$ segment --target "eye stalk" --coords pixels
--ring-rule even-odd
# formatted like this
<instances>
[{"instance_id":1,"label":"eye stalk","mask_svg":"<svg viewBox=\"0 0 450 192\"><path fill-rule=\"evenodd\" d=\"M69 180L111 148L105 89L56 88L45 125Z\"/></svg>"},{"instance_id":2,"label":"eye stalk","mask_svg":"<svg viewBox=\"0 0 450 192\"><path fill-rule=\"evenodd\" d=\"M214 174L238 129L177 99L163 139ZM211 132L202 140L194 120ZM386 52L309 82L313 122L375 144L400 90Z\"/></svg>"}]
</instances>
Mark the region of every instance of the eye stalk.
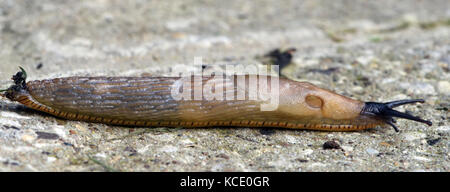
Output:
<instances>
[{"instance_id":1,"label":"eye stalk","mask_svg":"<svg viewBox=\"0 0 450 192\"><path fill-rule=\"evenodd\" d=\"M418 103L422 103L426 102L422 99L414 99L410 100L401 100L384 103L370 102L366 102L364 107L361 112L361 114L372 115L379 117L382 119L384 119L386 123L392 126L396 132L399 132L399 130L394 123L396 123L396 121L392 118L394 117L412 120L415 121L427 124L428 126L432 126L432 122L427 120L422 119L419 117L413 116L409 114L402 112L397 111L391 108L393 108L407 104L415 103L420 102Z\"/></svg>"}]
</instances>

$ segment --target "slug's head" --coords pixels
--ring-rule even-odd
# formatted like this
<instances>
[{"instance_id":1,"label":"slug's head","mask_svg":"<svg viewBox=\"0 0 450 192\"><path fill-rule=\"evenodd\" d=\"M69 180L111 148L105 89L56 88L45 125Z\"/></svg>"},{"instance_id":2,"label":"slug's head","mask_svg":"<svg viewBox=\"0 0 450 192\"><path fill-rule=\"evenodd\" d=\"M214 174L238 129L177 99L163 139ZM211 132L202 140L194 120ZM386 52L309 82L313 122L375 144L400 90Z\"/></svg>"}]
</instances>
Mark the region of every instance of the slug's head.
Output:
<instances>
[{"instance_id":1,"label":"slug's head","mask_svg":"<svg viewBox=\"0 0 450 192\"><path fill-rule=\"evenodd\" d=\"M290 86L281 85L282 98L279 100L285 102L280 105L279 110L285 113L292 115L300 121L309 124L340 125L362 125L367 124L366 120L370 118L358 118L362 115L360 113L365 103L335 93L328 90L317 87L312 84L305 82L291 82L287 81ZM376 120L369 120L373 124L380 122Z\"/></svg>"},{"instance_id":2,"label":"slug's head","mask_svg":"<svg viewBox=\"0 0 450 192\"><path fill-rule=\"evenodd\" d=\"M326 130L360 130L374 127L378 125L391 125L398 133L398 128L394 125L395 121L394 118L402 118L417 121L432 126L431 122L412 115L394 110L393 108L403 105L425 101L421 99L411 100L401 100L384 103L368 102L363 102L349 98L315 86L309 83L302 82L293 84L291 81L290 84L298 85L294 87L282 85L283 96L280 100L285 102L280 105L279 110L298 118L300 122L308 124L321 124L326 126ZM329 124L331 128L327 127Z\"/></svg>"},{"instance_id":3,"label":"slug's head","mask_svg":"<svg viewBox=\"0 0 450 192\"><path fill-rule=\"evenodd\" d=\"M384 103L370 102L366 102L361 112L361 115L364 115L373 117L378 118L382 120L387 124L391 125L397 133L400 130L395 126L396 120L395 122L394 117L412 120L415 121L427 124L428 126L432 126L432 122L422 119L419 117L413 116L409 114L397 111L392 108L394 108L402 105L420 102L421 103L425 102L424 101L423 99L416 99L412 100L401 100Z\"/></svg>"},{"instance_id":4,"label":"slug's head","mask_svg":"<svg viewBox=\"0 0 450 192\"><path fill-rule=\"evenodd\" d=\"M25 71L22 67L19 67L21 71L17 72L16 75L13 75L12 80L14 81L14 85L11 85L8 89L0 90L0 92L5 92L1 94L1 95L13 101L17 100L18 96L22 94L19 94L26 90L26 81L27 75Z\"/></svg>"}]
</instances>

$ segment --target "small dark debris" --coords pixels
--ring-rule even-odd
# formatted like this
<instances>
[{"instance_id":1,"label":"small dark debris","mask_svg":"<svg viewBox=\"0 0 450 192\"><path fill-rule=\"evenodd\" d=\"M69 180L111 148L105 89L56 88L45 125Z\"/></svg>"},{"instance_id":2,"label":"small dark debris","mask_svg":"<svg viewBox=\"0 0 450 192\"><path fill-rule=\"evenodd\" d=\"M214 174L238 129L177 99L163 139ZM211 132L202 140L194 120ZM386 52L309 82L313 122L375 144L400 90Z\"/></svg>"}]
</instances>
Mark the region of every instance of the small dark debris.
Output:
<instances>
[{"instance_id":1,"label":"small dark debris","mask_svg":"<svg viewBox=\"0 0 450 192\"><path fill-rule=\"evenodd\" d=\"M369 78L364 76L359 76L361 77L357 77L357 80L362 82L363 86L367 87L368 86L372 84L372 83Z\"/></svg>"},{"instance_id":2,"label":"small dark debris","mask_svg":"<svg viewBox=\"0 0 450 192\"><path fill-rule=\"evenodd\" d=\"M227 155L223 153L220 154L215 157L226 159L227 159L227 160L231 158Z\"/></svg>"},{"instance_id":3,"label":"small dark debris","mask_svg":"<svg viewBox=\"0 0 450 192\"><path fill-rule=\"evenodd\" d=\"M341 149L340 145L336 142L334 141L328 141L323 144L323 149L327 150L328 149Z\"/></svg>"},{"instance_id":4,"label":"small dark debris","mask_svg":"<svg viewBox=\"0 0 450 192\"><path fill-rule=\"evenodd\" d=\"M8 165L17 166L19 165L19 163L12 161L12 162L8 160L7 160L3 162L4 165Z\"/></svg>"},{"instance_id":5,"label":"small dark debris","mask_svg":"<svg viewBox=\"0 0 450 192\"><path fill-rule=\"evenodd\" d=\"M151 159L150 161L154 163L158 163L162 161L159 159Z\"/></svg>"},{"instance_id":6,"label":"small dark debris","mask_svg":"<svg viewBox=\"0 0 450 192\"><path fill-rule=\"evenodd\" d=\"M128 146L123 150L125 151L133 153L134 153L138 152L133 148Z\"/></svg>"},{"instance_id":7,"label":"small dark debris","mask_svg":"<svg viewBox=\"0 0 450 192\"><path fill-rule=\"evenodd\" d=\"M308 162L308 160L299 158L296 159L296 160L302 163L304 163Z\"/></svg>"},{"instance_id":8,"label":"small dark debris","mask_svg":"<svg viewBox=\"0 0 450 192\"><path fill-rule=\"evenodd\" d=\"M59 136L58 135L54 133L41 132L37 132L35 133L39 136L36 138L41 139L45 139L54 140L59 138Z\"/></svg>"},{"instance_id":9,"label":"small dark debris","mask_svg":"<svg viewBox=\"0 0 450 192\"><path fill-rule=\"evenodd\" d=\"M50 155L51 153L47 151L42 151L41 154L46 155Z\"/></svg>"},{"instance_id":10,"label":"small dark debris","mask_svg":"<svg viewBox=\"0 0 450 192\"><path fill-rule=\"evenodd\" d=\"M64 145L67 146L73 146L73 144L67 142L63 142Z\"/></svg>"},{"instance_id":11,"label":"small dark debris","mask_svg":"<svg viewBox=\"0 0 450 192\"><path fill-rule=\"evenodd\" d=\"M7 129L11 129L20 130L18 127L14 126L9 126L5 125L2 127L5 127Z\"/></svg>"},{"instance_id":12,"label":"small dark debris","mask_svg":"<svg viewBox=\"0 0 450 192\"><path fill-rule=\"evenodd\" d=\"M279 66L279 72L285 67L290 64L293 57L293 53L297 50L294 48L290 48L282 52L281 50L277 48L264 55L266 57L272 58L273 60L273 64Z\"/></svg>"},{"instance_id":13,"label":"small dark debris","mask_svg":"<svg viewBox=\"0 0 450 192\"><path fill-rule=\"evenodd\" d=\"M449 111L449 108L445 106L440 107L442 106L440 106L436 108L436 110Z\"/></svg>"},{"instance_id":14,"label":"small dark debris","mask_svg":"<svg viewBox=\"0 0 450 192\"><path fill-rule=\"evenodd\" d=\"M431 139L427 140L427 143L432 146L438 143L441 139L442 138L438 138L434 139Z\"/></svg>"},{"instance_id":15,"label":"small dark debris","mask_svg":"<svg viewBox=\"0 0 450 192\"><path fill-rule=\"evenodd\" d=\"M330 74L335 72L338 71L339 68L335 67L331 67L327 69L310 69L306 72L309 73L319 73L327 75L331 75Z\"/></svg>"},{"instance_id":16,"label":"small dark debris","mask_svg":"<svg viewBox=\"0 0 450 192\"><path fill-rule=\"evenodd\" d=\"M36 70L37 68L38 70L42 68L43 67L43 63L41 62L37 64L39 65L36 66Z\"/></svg>"},{"instance_id":17,"label":"small dark debris","mask_svg":"<svg viewBox=\"0 0 450 192\"><path fill-rule=\"evenodd\" d=\"M260 129L259 132L263 135L271 135L275 134L276 131L274 129L270 129L262 128L264 129Z\"/></svg>"}]
</instances>

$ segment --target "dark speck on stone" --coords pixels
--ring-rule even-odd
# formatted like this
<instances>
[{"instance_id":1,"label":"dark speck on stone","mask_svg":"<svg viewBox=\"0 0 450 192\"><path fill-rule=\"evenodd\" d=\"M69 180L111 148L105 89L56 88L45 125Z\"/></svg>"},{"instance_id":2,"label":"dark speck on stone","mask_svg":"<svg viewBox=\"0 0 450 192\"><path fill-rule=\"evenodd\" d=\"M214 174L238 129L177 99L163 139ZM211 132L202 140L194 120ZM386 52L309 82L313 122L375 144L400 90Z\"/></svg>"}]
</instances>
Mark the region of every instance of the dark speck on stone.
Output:
<instances>
[{"instance_id":1,"label":"dark speck on stone","mask_svg":"<svg viewBox=\"0 0 450 192\"><path fill-rule=\"evenodd\" d=\"M279 71L280 71L285 67L290 64L293 57L293 53L297 50L294 48L290 48L282 52L280 49L275 49L266 54L265 53L265 57L268 57L273 59L273 62L274 64L279 66Z\"/></svg>"},{"instance_id":2,"label":"dark speck on stone","mask_svg":"<svg viewBox=\"0 0 450 192\"><path fill-rule=\"evenodd\" d=\"M37 68L38 70L42 68L44 66L42 65L44 64L40 63L36 66L36 70Z\"/></svg>"},{"instance_id":3,"label":"dark speck on stone","mask_svg":"<svg viewBox=\"0 0 450 192\"><path fill-rule=\"evenodd\" d=\"M309 73L320 73L322 74L329 75L334 72L338 71L338 68L336 67L331 67L327 69L310 69L306 72Z\"/></svg>"},{"instance_id":4,"label":"dark speck on stone","mask_svg":"<svg viewBox=\"0 0 450 192\"><path fill-rule=\"evenodd\" d=\"M299 158L297 159L296 160L302 163L304 163L308 162L308 160Z\"/></svg>"},{"instance_id":5,"label":"dark speck on stone","mask_svg":"<svg viewBox=\"0 0 450 192\"><path fill-rule=\"evenodd\" d=\"M16 162L11 162L7 160L8 161L4 161L3 164L6 165L10 165L17 166L20 164Z\"/></svg>"},{"instance_id":6,"label":"dark speck on stone","mask_svg":"<svg viewBox=\"0 0 450 192\"><path fill-rule=\"evenodd\" d=\"M223 153L220 154L215 157L226 159L227 159L227 160L231 158L227 155Z\"/></svg>"},{"instance_id":7,"label":"dark speck on stone","mask_svg":"<svg viewBox=\"0 0 450 192\"><path fill-rule=\"evenodd\" d=\"M273 129L260 129L259 132L263 135L271 135L275 134L276 131Z\"/></svg>"},{"instance_id":8,"label":"dark speck on stone","mask_svg":"<svg viewBox=\"0 0 450 192\"><path fill-rule=\"evenodd\" d=\"M323 149L327 150L328 149L341 149L340 145L336 142L334 141L328 141L323 144Z\"/></svg>"},{"instance_id":9,"label":"dark speck on stone","mask_svg":"<svg viewBox=\"0 0 450 192\"><path fill-rule=\"evenodd\" d=\"M136 156L137 155L137 151L133 148L128 146L124 149L124 151L129 152L130 152L129 156Z\"/></svg>"},{"instance_id":10,"label":"dark speck on stone","mask_svg":"<svg viewBox=\"0 0 450 192\"><path fill-rule=\"evenodd\" d=\"M36 132L37 136L38 134L38 139L45 139L54 140L59 138L59 136L57 134L44 132Z\"/></svg>"},{"instance_id":11,"label":"dark speck on stone","mask_svg":"<svg viewBox=\"0 0 450 192\"><path fill-rule=\"evenodd\" d=\"M9 126L5 125L4 127L7 129L11 129L20 130L18 127L14 126Z\"/></svg>"},{"instance_id":12,"label":"dark speck on stone","mask_svg":"<svg viewBox=\"0 0 450 192\"><path fill-rule=\"evenodd\" d=\"M363 85L367 87L368 86L372 84L372 83L368 77L360 76L362 77L357 77L358 80L362 82Z\"/></svg>"},{"instance_id":13,"label":"dark speck on stone","mask_svg":"<svg viewBox=\"0 0 450 192\"><path fill-rule=\"evenodd\" d=\"M432 146L438 143L441 139L442 138L439 138L435 139L431 139L427 140L427 143Z\"/></svg>"},{"instance_id":14,"label":"dark speck on stone","mask_svg":"<svg viewBox=\"0 0 450 192\"><path fill-rule=\"evenodd\" d=\"M128 146L123 150L125 151L133 153L134 153L138 152L133 148Z\"/></svg>"}]
</instances>

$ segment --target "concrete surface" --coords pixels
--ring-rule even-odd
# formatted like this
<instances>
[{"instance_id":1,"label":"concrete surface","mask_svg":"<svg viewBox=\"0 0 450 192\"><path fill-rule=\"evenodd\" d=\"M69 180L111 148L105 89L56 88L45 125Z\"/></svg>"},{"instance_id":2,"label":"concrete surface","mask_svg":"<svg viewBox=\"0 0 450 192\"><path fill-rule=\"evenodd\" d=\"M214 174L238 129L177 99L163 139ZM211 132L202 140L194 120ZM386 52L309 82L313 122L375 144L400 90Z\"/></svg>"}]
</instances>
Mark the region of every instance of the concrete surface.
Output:
<instances>
[{"instance_id":1,"label":"concrete surface","mask_svg":"<svg viewBox=\"0 0 450 192\"><path fill-rule=\"evenodd\" d=\"M202 56L205 62L222 62L226 63L259 62L255 57L275 48L297 47L293 65L282 72L293 79L304 80L353 98L365 101L387 101L409 98L424 98L427 103L399 108L433 121L432 127L410 121L398 120L399 134L389 127L380 127L366 131L345 133L278 129L222 128L203 129L133 128L64 120L27 109L19 104L0 98L0 171L441 171L448 172L450 168L449 152L450 65L450 4L448 0L426 1L417 0L387 1L317 1L313 0L299 1L201 1L187 0L165 1L114 1L100 0L78 1L43 1L0 0L0 88L6 88L13 82L9 79L22 66L27 70L30 80L78 75L85 76L134 76L163 74L192 63L195 56ZM335 140L343 149L322 150L324 142Z\"/></svg>"}]
</instances>

